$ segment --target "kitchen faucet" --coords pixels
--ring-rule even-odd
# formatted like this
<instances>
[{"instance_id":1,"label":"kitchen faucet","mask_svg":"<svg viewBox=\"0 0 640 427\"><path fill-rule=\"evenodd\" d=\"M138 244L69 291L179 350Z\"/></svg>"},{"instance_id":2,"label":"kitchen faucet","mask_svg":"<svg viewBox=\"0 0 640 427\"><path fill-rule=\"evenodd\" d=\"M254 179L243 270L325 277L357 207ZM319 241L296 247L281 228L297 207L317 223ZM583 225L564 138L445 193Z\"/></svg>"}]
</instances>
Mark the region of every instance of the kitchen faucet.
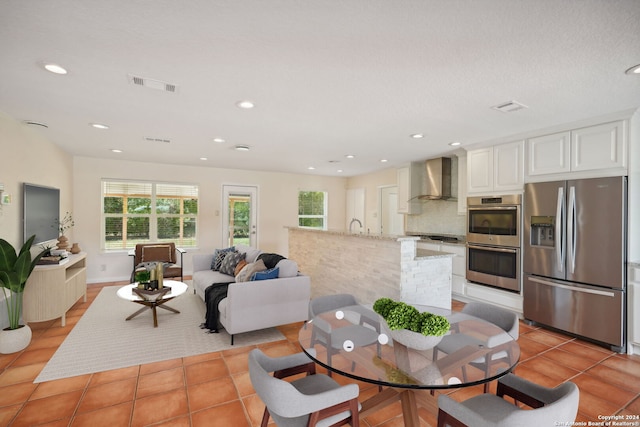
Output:
<instances>
[{"instance_id":1,"label":"kitchen faucet","mask_svg":"<svg viewBox=\"0 0 640 427\"><path fill-rule=\"evenodd\" d=\"M361 222L361 221L356 218L353 218L350 223L349 228L349 233L352 233L352 227L354 222L356 222L360 225L361 229L363 226Z\"/></svg>"}]
</instances>

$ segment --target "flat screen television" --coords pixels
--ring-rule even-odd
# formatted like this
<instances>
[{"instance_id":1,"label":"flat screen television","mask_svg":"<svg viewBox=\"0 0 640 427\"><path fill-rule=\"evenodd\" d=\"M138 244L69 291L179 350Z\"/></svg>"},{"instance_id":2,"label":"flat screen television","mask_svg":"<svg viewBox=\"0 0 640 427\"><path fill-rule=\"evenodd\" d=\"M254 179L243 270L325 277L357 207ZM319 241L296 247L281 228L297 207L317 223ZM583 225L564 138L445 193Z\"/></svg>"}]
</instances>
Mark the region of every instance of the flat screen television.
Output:
<instances>
[{"instance_id":1,"label":"flat screen television","mask_svg":"<svg viewBox=\"0 0 640 427\"><path fill-rule=\"evenodd\" d=\"M59 238L58 227L58 223L60 215L60 190L55 188L23 183L23 227L24 233L23 238L25 243L34 233L36 237L33 244L39 244Z\"/></svg>"}]
</instances>

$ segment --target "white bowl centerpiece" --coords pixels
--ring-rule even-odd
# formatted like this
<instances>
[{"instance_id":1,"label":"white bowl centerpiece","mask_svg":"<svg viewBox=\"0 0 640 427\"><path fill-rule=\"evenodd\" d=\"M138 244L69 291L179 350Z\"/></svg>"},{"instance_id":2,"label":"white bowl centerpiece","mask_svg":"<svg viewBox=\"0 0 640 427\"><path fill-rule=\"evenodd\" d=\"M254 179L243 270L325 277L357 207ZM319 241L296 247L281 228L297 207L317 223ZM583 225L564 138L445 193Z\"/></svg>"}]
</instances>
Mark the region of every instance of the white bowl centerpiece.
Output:
<instances>
[{"instance_id":1,"label":"white bowl centerpiece","mask_svg":"<svg viewBox=\"0 0 640 427\"><path fill-rule=\"evenodd\" d=\"M393 340L409 348L420 350L427 350L432 348L438 344L449 330L450 326L449 322L445 317L428 312L420 312L414 307L403 302L395 301L389 298L381 298L376 300L373 306L374 311L383 317L389 328L391 336Z\"/></svg>"}]
</instances>

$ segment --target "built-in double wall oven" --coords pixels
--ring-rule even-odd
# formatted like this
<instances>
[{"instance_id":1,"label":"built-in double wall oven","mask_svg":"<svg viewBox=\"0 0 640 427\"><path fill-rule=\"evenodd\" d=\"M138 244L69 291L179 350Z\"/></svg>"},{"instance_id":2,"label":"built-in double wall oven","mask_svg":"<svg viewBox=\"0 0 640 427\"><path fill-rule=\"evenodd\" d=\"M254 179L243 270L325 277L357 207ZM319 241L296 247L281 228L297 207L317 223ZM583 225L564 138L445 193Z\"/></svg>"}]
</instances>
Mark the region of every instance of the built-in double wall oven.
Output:
<instances>
[{"instance_id":1,"label":"built-in double wall oven","mask_svg":"<svg viewBox=\"0 0 640 427\"><path fill-rule=\"evenodd\" d=\"M466 277L468 281L520 293L521 288L520 270L521 224L521 195L506 195L502 196L467 197L467 264Z\"/></svg>"}]
</instances>

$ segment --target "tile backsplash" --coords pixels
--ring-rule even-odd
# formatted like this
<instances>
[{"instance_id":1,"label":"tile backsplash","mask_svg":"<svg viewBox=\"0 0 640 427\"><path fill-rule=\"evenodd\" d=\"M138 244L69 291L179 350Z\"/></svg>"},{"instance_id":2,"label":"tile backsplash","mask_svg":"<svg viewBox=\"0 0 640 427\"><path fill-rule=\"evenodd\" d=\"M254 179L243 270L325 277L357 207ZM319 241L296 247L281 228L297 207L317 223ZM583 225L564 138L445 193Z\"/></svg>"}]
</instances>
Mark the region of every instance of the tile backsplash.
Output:
<instances>
[{"instance_id":1,"label":"tile backsplash","mask_svg":"<svg viewBox=\"0 0 640 427\"><path fill-rule=\"evenodd\" d=\"M458 214L457 206L457 202L452 201L434 200L429 200L422 203L422 213L418 215L406 215L406 231L411 232L435 234L460 235L462 236L466 234L466 215Z\"/></svg>"}]
</instances>

